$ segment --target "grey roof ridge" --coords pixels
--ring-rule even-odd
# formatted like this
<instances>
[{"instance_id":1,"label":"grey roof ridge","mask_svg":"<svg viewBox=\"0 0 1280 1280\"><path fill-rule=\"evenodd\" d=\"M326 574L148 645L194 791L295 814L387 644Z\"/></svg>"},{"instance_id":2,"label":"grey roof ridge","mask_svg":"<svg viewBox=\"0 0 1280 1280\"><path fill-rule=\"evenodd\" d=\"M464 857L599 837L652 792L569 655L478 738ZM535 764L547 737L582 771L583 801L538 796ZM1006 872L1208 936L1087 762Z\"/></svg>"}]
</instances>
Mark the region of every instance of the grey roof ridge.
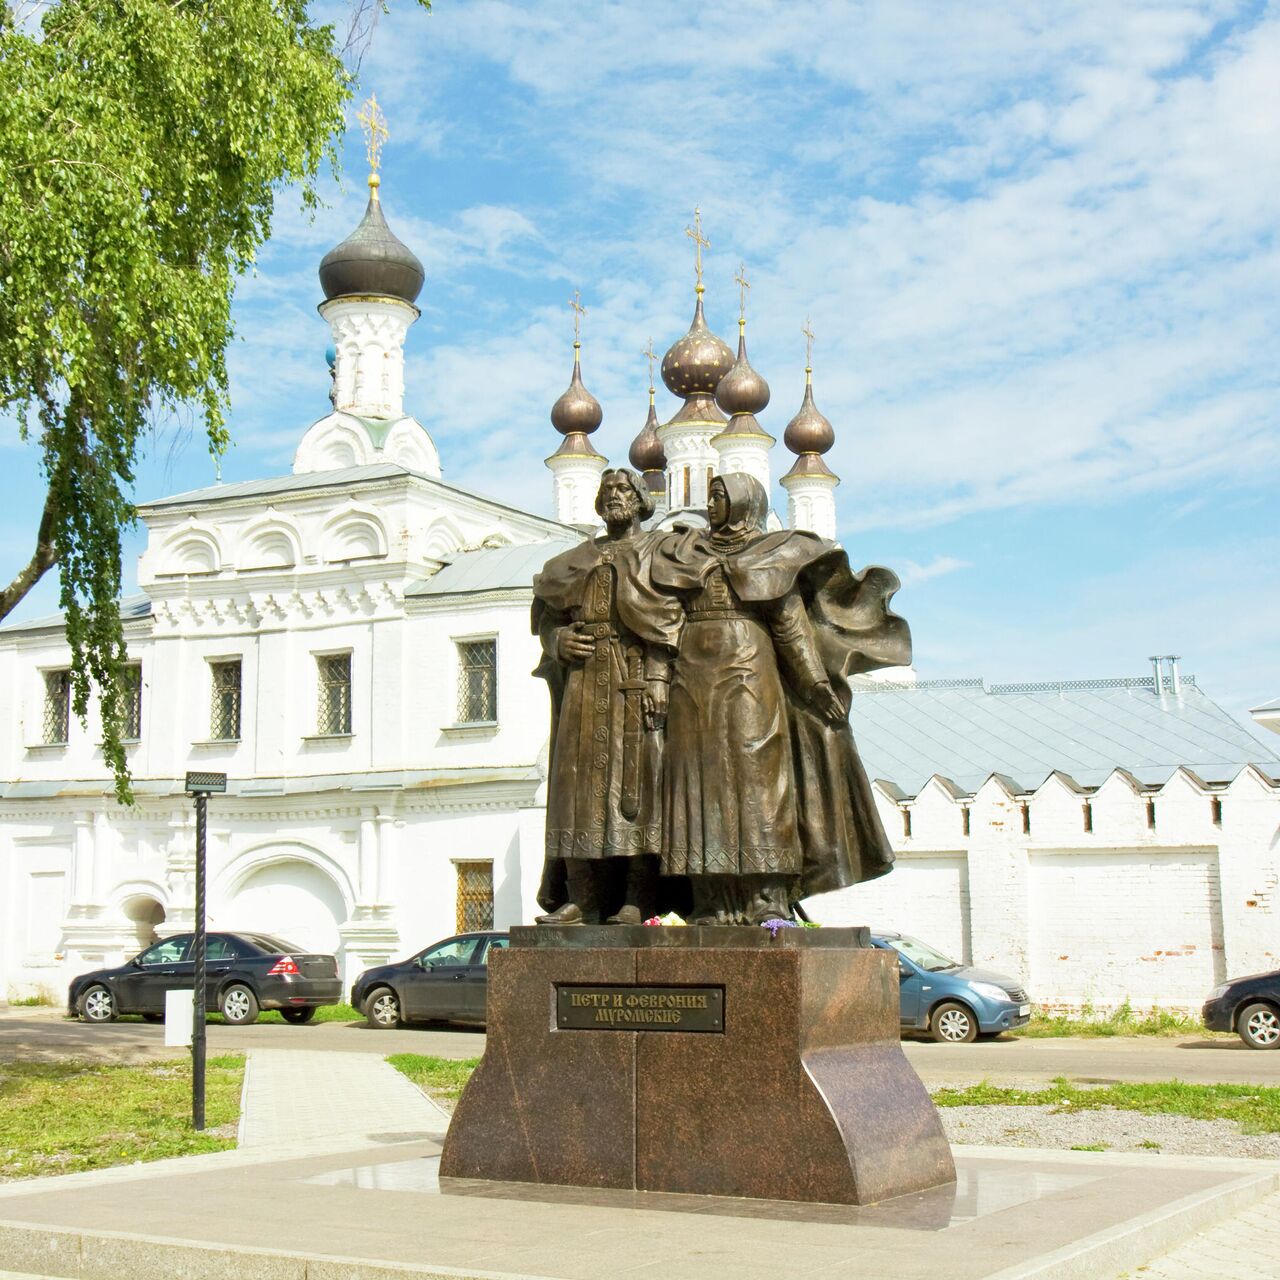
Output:
<instances>
[{"instance_id":1,"label":"grey roof ridge","mask_svg":"<svg viewBox=\"0 0 1280 1280\"><path fill-rule=\"evenodd\" d=\"M361 471L368 480L391 479L406 476L431 486L537 521L557 530L573 531L573 527L552 518L529 512L505 502L408 468L399 463L385 461L336 470L296 473L205 487L173 495L168 495L137 504L135 509L141 513L151 509L215 501L225 498L253 497L252 486L299 478L298 489L339 487L352 482L335 479L330 486L321 481L302 483L303 478L327 475L337 476ZM277 492L290 492L286 486Z\"/></svg>"}]
</instances>

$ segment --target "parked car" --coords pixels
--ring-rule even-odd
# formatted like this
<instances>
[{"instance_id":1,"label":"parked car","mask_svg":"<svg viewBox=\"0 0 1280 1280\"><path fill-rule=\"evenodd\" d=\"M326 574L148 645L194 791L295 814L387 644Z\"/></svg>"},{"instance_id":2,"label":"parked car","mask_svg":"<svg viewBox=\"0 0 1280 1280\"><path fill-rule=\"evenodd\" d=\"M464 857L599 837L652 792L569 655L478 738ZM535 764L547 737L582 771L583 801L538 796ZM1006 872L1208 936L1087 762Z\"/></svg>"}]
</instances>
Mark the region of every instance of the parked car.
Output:
<instances>
[{"instance_id":1,"label":"parked car","mask_svg":"<svg viewBox=\"0 0 1280 1280\"><path fill-rule=\"evenodd\" d=\"M508 934L503 931L482 931L462 934L437 942L406 960L361 972L351 988L351 1006L364 1012L370 1026L388 1030L406 1022L456 1021L481 1025L485 1024L488 956L494 951L508 946Z\"/></svg>"},{"instance_id":2,"label":"parked car","mask_svg":"<svg viewBox=\"0 0 1280 1280\"><path fill-rule=\"evenodd\" d=\"M319 1006L339 1003L343 991L335 955L309 954L265 933L208 933L206 940L206 1006L210 1012L220 1012L229 1024L245 1025L255 1021L261 1009L278 1009L288 1023L310 1022ZM194 961L191 956L192 933L170 936L148 947L123 966L90 972L73 979L68 994L68 1012L92 1022L110 1022L119 1014L139 1013L152 1022L163 1020L166 991L194 986Z\"/></svg>"},{"instance_id":3,"label":"parked car","mask_svg":"<svg viewBox=\"0 0 1280 1280\"><path fill-rule=\"evenodd\" d=\"M1271 971L1230 980L1213 989L1203 1007L1202 1016L1206 1029L1236 1032L1247 1046L1254 1049L1275 1049L1280 1047L1280 971Z\"/></svg>"},{"instance_id":4,"label":"parked car","mask_svg":"<svg viewBox=\"0 0 1280 1280\"><path fill-rule=\"evenodd\" d=\"M928 1031L936 1041L954 1043L969 1042L980 1036L987 1037L1028 1023L1031 1010L1027 992L1019 982L1002 974L960 964L916 938L896 933L878 932L872 934L873 945L898 952L900 983L900 1020L903 1031Z\"/></svg>"}]
</instances>

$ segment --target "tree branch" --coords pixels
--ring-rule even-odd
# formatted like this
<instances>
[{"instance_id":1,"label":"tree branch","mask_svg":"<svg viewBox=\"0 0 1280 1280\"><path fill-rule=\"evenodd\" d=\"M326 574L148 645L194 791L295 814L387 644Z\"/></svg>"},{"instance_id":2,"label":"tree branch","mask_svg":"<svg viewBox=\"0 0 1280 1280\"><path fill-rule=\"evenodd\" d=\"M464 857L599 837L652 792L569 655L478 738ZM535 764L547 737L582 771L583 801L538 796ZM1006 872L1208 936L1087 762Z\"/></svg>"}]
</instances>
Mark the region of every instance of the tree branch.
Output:
<instances>
[{"instance_id":1,"label":"tree branch","mask_svg":"<svg viewBox=\"0 0 1280 1280\"><path fill-rule=\"evenodd\" d=\"M53 537L53 533L58 507L51 487L47 494L38 532L35 550L29 562L15 577L9 586L0 593L0 619L5 618L29 592L43 575L56 563L57 555Z\"/></svg>"}]
</instances>

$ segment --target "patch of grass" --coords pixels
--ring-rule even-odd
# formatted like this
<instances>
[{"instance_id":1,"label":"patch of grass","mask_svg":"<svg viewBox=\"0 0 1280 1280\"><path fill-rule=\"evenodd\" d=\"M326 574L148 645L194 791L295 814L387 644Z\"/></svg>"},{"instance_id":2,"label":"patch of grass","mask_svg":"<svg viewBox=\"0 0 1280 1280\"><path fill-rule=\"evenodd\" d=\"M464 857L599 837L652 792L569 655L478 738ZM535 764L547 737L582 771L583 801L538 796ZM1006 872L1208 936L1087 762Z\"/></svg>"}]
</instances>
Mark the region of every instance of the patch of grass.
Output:
<instances>
[{"instance_id":1,"label":"patch of grass","mask_svg":"<svg viewBox=\"0 0 1280 1280\"><path fill-rule=\"evenodd\" d=\"M1178 1081L1151 1083L1121 1083L1098 1087L1081 1087L1059 1077L1049 1087L1029 1090L1000 1087L985 1083L962 1089L943 1088L931 1095L937 1106L1009 1105L1018 1106L1050 1105L1063 1112L1110 1108L1153 1114L1174 1114L1204 1120L1227 1119L1236 1122L1244 1134L1280 1132L1280 1088L1237 1084L1189 1084Z\"/></svg>"},{"instance_id":2,"label":"patch of grass","mask_svg":"<svg viewBox=\"0 0 1280 1280\"><path fill-rule=\"evenodd\" d=\"M452 1109L475 1068L479 1063L479 1059L456 1060L427 1055L403 1053L389 1056L387 1062L405 1075L435 1100Z\"/></svg>"},{"instance_id":3,"label":"patch of grass","mask_svg":"<svg viewBox=\"0 0 1280 1280\"><path fill-rule=\"evenodd\" d=\"M1199 1018L1173 1010L1159 1009L1136 1013L1127 1000L1110 1012L1100 1013L1087 1004L1078 1015L1035 1012L1027 1025L1012 1030L1012 1035L1034 1038L1143 1036L1159 1036L1172 1037L1193 1034L1230 1038L1229 1033L1207 1032Z\"/></svg>"},{"instance_id":4,"label":"patch of grass","mask_svg":"<svg viewBox=\"0 0 1280 1280\"><path fill-rule=\"evenodd\" d=\"M1108 1143L1095 1143L1093 1144L1081 1144L1073 1145L1069 1148L1074 1151L1097 1152L1103 1152L1109 1149Z\"/></svg>"},{"instance_id":5,"label":"patch of grass","mask_svg":"<svg viewBox=\"0 0 1280 1280\"><path fill-rule=\"evenodd\" d=\"M312 1023L349 1022L363 1020L364 1015L345 1002L335 1005L318 1007ZM258 1023L284 1024L285 1020L278 1010L264 1010L259 1014ZM124 1014L118 1016L117 1021L129 1023L140 1023L144 1021L141 1014ZM210 1012L206 1020L209 1025L226 1025L221 1014Z\"/></svg>"},{"instance_id":6,"label":"patch of grass","mask_svg":"<svg viewBox=\"0 0 1280 1280\"><path fill-rule=\"evenodd\" d=\"M183 1059L133 1066L92 1065L83 1063L0 1063L0 1181L58 1174L234 1147L244 1065L241 1055L209 1058L206 1079L206 1131L197 1134L191 1127L191 1064Z\"/></svg>"},{"instance_id":7,"label":"patch of grass","mask_svg":"<svg viewBox=\"0 0 1280 1280\"><path fill-rule=\"evenodd\" d=\"M350 1022L363 1020L364 1015L347 1003L340 1003L336 1005L328 1005L317 1008L312 1023ZM278 1010L265 1010L260 1013L258 1021L264 1023L283 1023L286 1022ZM221 1014L211 1014L210 1021L223 1022Z\"/></svg>"},{"instance_id":8,"label":"patch of grass","mask_svg":"<svg viewBox=\"0 0 1280 1280\"><path fill-rule=\"evenodd\" d=\"M44 992L37 994L9 1000L10 1007L50 1007L57 1003L54 996Z\"/></svg>"}]
</instances>

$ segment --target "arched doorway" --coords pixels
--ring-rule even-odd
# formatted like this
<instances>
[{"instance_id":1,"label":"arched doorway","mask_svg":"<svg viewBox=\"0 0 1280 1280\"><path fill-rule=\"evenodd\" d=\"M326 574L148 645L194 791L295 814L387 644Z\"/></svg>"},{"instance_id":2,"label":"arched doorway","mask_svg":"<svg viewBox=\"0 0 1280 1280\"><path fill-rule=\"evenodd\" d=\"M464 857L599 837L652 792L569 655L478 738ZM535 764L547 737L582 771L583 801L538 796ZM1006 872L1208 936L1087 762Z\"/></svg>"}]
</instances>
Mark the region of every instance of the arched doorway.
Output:
<instances>
[{"instance_id":1,"label":"arched doorway","mask_svg":"<svg viewBox=\"0 0 1280 1280\"><path fill-rule=\"evenodd\" d=\"M307 952L337 954L340 943L339 926L346 920L347 912L342 893L331 878L313 864L297 859L284 859L261 866L240 880L231 892L225 910L219 913L218 927L231 932L260 932L270 934Z\"/></svg>"},{"instance_id":2,"label":"arched doorway","mask_svg":"<svg viewBox=\"0 0 1280 1280\"><path fill-rule=\"evenodd\" d=\"M136 950L140 951L155 942L158 936L158 927L166 918L165 908L156 899L146 894L135 894L123 900L121 910L126 919L130 922L136 934L137 944Z\"/></svg>"}]
</instances>

